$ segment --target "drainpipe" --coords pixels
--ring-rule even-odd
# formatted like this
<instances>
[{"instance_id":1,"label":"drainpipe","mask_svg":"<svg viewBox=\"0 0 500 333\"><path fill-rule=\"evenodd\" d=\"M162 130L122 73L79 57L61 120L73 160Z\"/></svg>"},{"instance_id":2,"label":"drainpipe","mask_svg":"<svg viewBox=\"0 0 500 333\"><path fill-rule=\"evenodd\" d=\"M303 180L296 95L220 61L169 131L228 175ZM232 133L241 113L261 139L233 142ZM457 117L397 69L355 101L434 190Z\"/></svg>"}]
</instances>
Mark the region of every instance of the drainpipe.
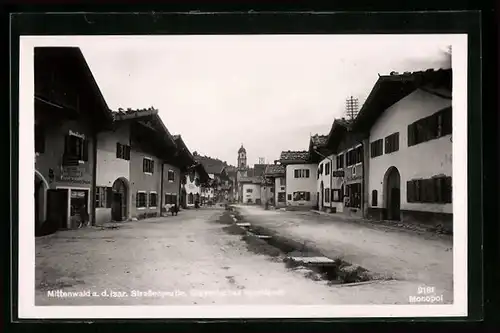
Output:
<instances>
[{"instance_id":1,"label":"drainpipe","mask_svg":"<svg viewBox=\"0 0 500 333\"><path fill-rule=\"evenodd\" d=\"M94 227L96 224L96 205L95 201L96 193L96 185L97 163L97 131L95 130L94 129L92 137L93 143L92 141L93 146L92 150L93 158L93 162L92 169L93 167L92 176L92 185L90 202L91 202L92 219L91 223Z\"/></svg>"},{"instance_id":2,"label":"drainpipe","mask_svg":"<svg viewBox=\"0 0 500 333\"><path fill-rule=\"evenodd\" d=\"M160 217L162 216L163 212L163 204L164 196L163 192L164 178L164 162L162 161L161 169L161 173L160 190Z\"/></svg>"}]
</instances>

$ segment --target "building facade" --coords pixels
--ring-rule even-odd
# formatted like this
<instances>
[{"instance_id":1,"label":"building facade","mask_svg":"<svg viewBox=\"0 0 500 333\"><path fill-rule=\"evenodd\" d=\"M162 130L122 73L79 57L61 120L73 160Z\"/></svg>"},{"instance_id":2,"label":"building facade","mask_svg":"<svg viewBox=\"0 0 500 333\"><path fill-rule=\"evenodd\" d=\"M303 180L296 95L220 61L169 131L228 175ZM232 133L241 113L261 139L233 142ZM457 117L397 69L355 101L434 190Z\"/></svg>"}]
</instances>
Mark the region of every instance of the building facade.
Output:
<instances>
[{"instance_id":1,"label":"building facade","mask_svg":"<svg viewBox=\"0 0 500 333\"><path fill-rule=\"evenodd\" d=\"M34 177L35 213L35 233L41 234L58 230L77 227L80 223L83 210L89 218L89 222L95 222L94 205L95 172L96 164L96 144L97 134L112 124L112 117L83 56L79 48L71 47L36 47L34 53L35 93L34 99L35 107L35 173Z\"/></svg>"},{"instance_id":2,"label":"building facade","mask_svg":"<svg viewBox=\"0 0 500 333\"><path fill-rule=\"evenodd\" d=\"M245 204L251 204L260 205L262 201L261 196L261 185L260 180L250 177L251 178L240 179L243 192L243 196L242 203Z\"/></svg>"},{"instance_id":3,"label":"building facade","mask_svg":"<svg viewBox=\"0 0 500 333\"><path fill-rule=\"evenodd\" d=\"M378 219L400 220L404 222L440 225L451 230L453 223L452 184L452 128L451 69L445 70L397 74L380 77L360 113L359 126L369 130L370 136L369 193L370 193L369 208L370 217ZM373 106L376 105L384 105L381 111ZM386 98L389 93L392 98Z\"/></svg>"},{"instance_id":4,"label":"building facade","mask_svg":"<svg viewBox=\"0 0 500 333\"><path fill-rule=\"evenodd\" d=\"M272 192L273 196L273 200L270 206L274 206L276 208L282 208L286 207L286 185L285 170L284 166L277 164L272 165L268 165L265 170L264 177L271 182L271 186L275 189Z\"/></svg>"},{"instance_id":5,"label":"building facade","mask_svg":"<svg viewBox=\"0 0 500 333\"><path fill-rule=\"evenodd\" d=\"M280 156L280 163L285 167L286 189L286 207L291 210L298 209L311 209L318 205L317 184L317 164L311 163L309 151L283 151Z\"/></svg>"}]
</instances>

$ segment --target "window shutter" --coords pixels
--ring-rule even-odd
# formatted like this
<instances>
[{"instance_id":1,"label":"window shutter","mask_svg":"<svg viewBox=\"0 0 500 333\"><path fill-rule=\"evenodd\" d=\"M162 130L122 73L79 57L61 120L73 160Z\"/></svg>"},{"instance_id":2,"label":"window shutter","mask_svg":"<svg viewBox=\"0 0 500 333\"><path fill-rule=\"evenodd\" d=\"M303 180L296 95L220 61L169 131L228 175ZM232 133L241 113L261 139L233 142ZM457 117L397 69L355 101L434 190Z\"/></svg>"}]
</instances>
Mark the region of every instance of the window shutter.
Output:
<instances>
[{"instance_id":1,"label":"window shutter","mask_svg":"<svg viewBox=\"0 0 500 333\"><path fill-rule=\"evenodd\" d=\"M140 193L136 193L136 207L140 207Z\"/></svg>"},{"instance_id":2,"label":"window shutter","mask_svg":"<svg viewBox=\"0 0 500 333\"><path fill-rule=\"evenodd\" d=\"M151 173L154 173L154 166L155 164L153 160L150 161L151 165Z\"/></svg>"},{"instance_id":3,"label":"window shutter","mask_svg":"<svg viewBox=\"0 0 500 333\"><path fill-rule=\"evenodd\" d=\"M107 187L106 190L106 206L107 208L111 208L113 199L113 191L112 187ZM104 195L104 190L103 193Z\"/></svg>"},{"instance_id":4,"label":"window shutter","mask_svg":"<svg viewBox=\"0 0 500 333\"><path fill-rule=\"evenodd\" d=\"M147 170L147 159L143 159L143 172L146 172Z\"/></svg>"},{"instance_id":5,"label":"window shutter","mask_svg":"<svg viewBox=\"0 0 500 333\"><path fill-rule=\"evenodd\" d=\"M294 169L294 178L298 178L298 171L300 171L296 169L295 171Z\"/></svg>"},{"instance_id":6,"label":"window shutter","mask_svg":"<svg viewBox=\"0 0 500 333\"><path fill-rule=\"evenodd\" d=\"M305 199L306 201L310 201L310 192L305 192Z\"/></svg>"},{"instance_id":7,"label":"window shutter","mask_svg":"<svg viewBox=\"0 0 500 333\"><path fill-rule=\"evenodd\" d=\"M125 145L125 158L126 160L130 160L130 151L131 147L127 145Z\"/></svg>"},{"instance_id":8,"label":"window shutter","mask_svg":"<svg viewBox=\"0 0 500 333\"><path fill-rule=\"evenodd\" d=\"M117 142L116 145L116 158L120 158L121 156L121 144Z\"/></svg>"},{"instance_id":9,"label":"window shutter","mask_svg":"<svg viewBox=\"0 0 500 333\"><path fill-rule=\"evenodd\" d=\"M445 194L444 198L445 203L451 203L452 201L452 177L446 177L444 181L445 185L445 191L444 191L446 195Z\"/></svg>"},{"instance_id":10,"label":"window shutter","mask_svg":"<svg viewBox=\"0 0 500 333\"><path fill-rule=\"evenodd\" d=\"M406 183L406 187L407 201L408 203L412 203L414 199L414 194L413 181L407 181Z\"/></svg>"},{"instance_id":11,"label":"window shutter","mask_svg":"<svg viewBox=\"0 0 500 333\"><path fill-rule=\"evenodd\" d=\"M88 151L89 141L85 139L81 141L83 146L82 149L83 149L82 154L82 160L84 161L88 161Z\"/></svg>"},{"instance_id":12,"label":"window shutter","mask_svg":"<svg viewBox=\"0 0 500 333\"><path fill-rule=\"evenodd\" d=\"M422 202L422 185L420 180L414 180L416 181L412 181L413 185L414 202Z\"/></svg>"},{"instance_id":13,"label":"window shutter","mask_svg":"<svg viewBox=\"0 0 500 333\"><path fill-rule=\"evenodd\" d=\"M306 179L307 178L311 177L310 176L310 171L311 170L307 169L305 171L306 176L305 174Z\"/></svg>"}]
</instances>

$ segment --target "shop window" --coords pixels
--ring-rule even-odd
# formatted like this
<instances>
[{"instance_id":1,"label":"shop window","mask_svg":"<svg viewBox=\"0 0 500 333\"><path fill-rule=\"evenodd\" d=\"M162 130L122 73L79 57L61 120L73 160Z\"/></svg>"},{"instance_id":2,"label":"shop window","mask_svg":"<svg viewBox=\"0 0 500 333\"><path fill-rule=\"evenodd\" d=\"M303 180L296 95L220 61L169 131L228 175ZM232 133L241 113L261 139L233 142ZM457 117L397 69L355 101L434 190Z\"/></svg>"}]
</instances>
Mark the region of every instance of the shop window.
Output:
<instances>
[{"instance_id":1,"label":"shop window","mask_svg":"<svg viewBox=\"0 0 500 333\"><path fill-rule=\"evenodd\" d=\"M361 183L356 183L352 184L346 185L346 201L345 203L346 207L359 208L361 208Z\"/></svg>"},{"instance_id":2,"label":"shop window","mask_svg":"<svg viewBox=\"0 0 500 333\"><path fill-rule=\"evenodd\" d=\"M95 196L95 200L96 208L106 208L107 206L107 200L111 201L111 196L110 198L106 198L108 190L108 188L106 187L96 187Z\"/></svg>"},{"instance_id":3,"label":"shop window","mask_svg":"<svg viewBox=\"0 0 500 333\"><path fill-rule=\"evenodd\" d=\"M146 200L147 202L146 193L144 192L137 192L136 199L136 207L139 208L145 208L146 206Z\"/></svg>"},{"instance_id":4,"label":"shop window","mask_svg":"<svg viewBox=\"0 0 500 333\"><path fill-rule=\"evenodd\" d=\"M372 201L371 205L374 207L378 206L378 192L377 190L373 190L372 193Z\"/></svg>"},{"instance_id":5,"label":"shop window","mask_svg":"<svg viewBox=\"0 0 500 333\"><path fill-rule=\"evenodd\" d=\"M129 160L130 160L130 146L121 144L117 142L116 147L116 158L120 159Z\"/></svg>"},{"instance_id":6,"label":"shop window","mask_svg":"<svg viewBox=\"0 0 500 333\"><path fill-rule=\"evenodd\" d=\"M177 195L175 194L165 194L165 204L170 205L172 205L177 203Z\"/></svg>"},{"instance_id":7,"label":"shop window","mask_svg":"<svg viewBox=\"0 0 500 333\"><path fill-rule=\"evenodd\" d=\"M154 160L153 160L149 158L143 158L143 172L146 173L153 174L154 172Z\"/></svg>"},{"instance_id":8,"label":"shop window","mask_svg":"<svg viewBox=\"0 0 500 333\"><path fill-rule=\"evenodd\" d=\"M395 152L399 150L399 132L397 132L390 135L385 138L385 154L389 154Z\"/></svg>"},{"instance_id":9,"label":"shop window","mask_svg":"<svg viewBox=\"0 0 500 333\"><path fill-rule=\"evenodd\" d=\"M370 146L371 152L371 158L374 158L382 155L383 153L383 141L382 139L378 139L378 140L371 142Z\"/></svg>"},{"instance_id":10,"label":"shop window","mask_svg":"<svg viewBox=\"0 0 500 333\"><path fill-rule=\"evenodd\" d=\"M452 134L452 108L448 107L430 116L421 119L409 125L408 126L408 146L412 146L421 143Z\"/></svg>"},{"instance_id":11,"label":"shop window","mask_svg":"<svg viewBox=\"0 0 500 333\"><path fill-rule=\"evenodd\" d=\"M333 189L331 190L332 196L331 194L332 202L341 202L343 201L343 197L340 189Z\"/></svg>"},{"instance_id":12,"label":"shop window","mask_svg":"<svg viewBox=\"0 0 500 333\"><path fill-rule=\"evenodd\" d=\"M304 191L298 191L293 193L293 201L310 201L310 192Z\"/></svg>"},{"instance_id":13,"label":"shop window","mask_svg":"<svg viewBox=\"0 0 500 333\"><path fill-rule=\"evenodd\" d=\"M286 193L284 192L279 192L278 195L278 202L284 202L286 201L285 197L286 199Z\"/></svg>"}]
</instances>

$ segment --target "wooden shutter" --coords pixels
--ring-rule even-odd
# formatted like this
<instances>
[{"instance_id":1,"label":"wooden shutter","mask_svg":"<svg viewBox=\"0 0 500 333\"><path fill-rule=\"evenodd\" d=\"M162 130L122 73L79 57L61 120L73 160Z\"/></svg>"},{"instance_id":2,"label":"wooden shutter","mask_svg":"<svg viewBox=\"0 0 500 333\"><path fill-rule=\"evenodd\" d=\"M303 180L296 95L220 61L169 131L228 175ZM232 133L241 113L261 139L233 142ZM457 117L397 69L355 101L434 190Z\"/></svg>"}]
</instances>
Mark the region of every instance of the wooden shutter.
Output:
<instances>
[{"instance_id":1,"label":"wooden shutter","mask_svg":"<svg viewBox=\"0 0 500 333\"><path fill-rule=\"evenodd\" d=\"M406 189L407 198L407 202L410 203L414 202L415 199L413 198L415 197L414 192L415 192L414 187L414 182L412 181L407 181L406 184L407 188Z\"/></svg>"},{"instance_id":2,"label":"wooden shutter","mask_svg":"<svg viewBox=\"0 0 500 333\"><path fill-rule=\"evenodd\" d=\"M147 172L147 159L143 158L143 172Z\"/></svg>"},{"instance_id":3,"label":"wooden shutter","mask_svg":"<svg viewBox=\"0 0 500 333\"><path fill-rule=\"evenodd\" d=\"M452 177L446 177L444 181L444 202L447 203L452 203Z\"/></svg>"},{"instance_id":4,"label":"wooden shutter","mask_svg":"<svg viewBox=\"0 0 500 333\"><path fill-rule=\"evenodd\" d=\"M305 177L308 178L310 177L310 171L311 170L307 169L305 171Z\"/></svg>"},{"instance_id":5,"label":"wooden shutter","mask_svg":"<svg viewBox=\"0 0 500 333\"><path fill-rule=\"evenodd\" d=\"M413 183L414 193L414 202L422 202L422 184L421 180L416 180L411 183Z\"/></svg>"},{"instance_id":6,"label":"wooden shutter","mask_svg":"<svg viewBox=\"0 0 500 333\"><path fill-rule=\"evenodd\" d=\"M121 144L117 142L116 145L116 158L120 158L122 157L121 150L122 145Z\"/></svg>"},{"instance_id":7,"label":"wooden shutter","mask_svg":"<svg viewBox=\"0 0 500 333\"><path fill-rule=\"evenodd\" d=\"M294 172L294 178L298 178L298 171L300 170L295 169Z\"/></svg>"},{"instance_id":8,"label":"wooden shutter","mask_svg":"<svg viewBox=\"0 0 500 333\"><path fill-rule=\"evenodd\" d=\"M151 165L151 171L149 172L154 173L154 167L155 165L154 160L152 160L150 161Z\"/></svg>"},{"instance_id":9,"label":"wooden shutter","mask_svg":"<svg viewBox=\"0 0 500 333\"><path fill-rule=\"evenodd\" d=\"M126 160L130 160L130 153L131 147L128 145L126 145L125 148L125 158Z\"/></svg>"},{"instance_id":10,"label":"wooden shutter","mask_svg":"<svg viewBox=\"0 0 500 333\"><path fill-rule=\"evenodd\" d=\"M407 141L408 147L413 146L415 141L415 138L414 133L415 135L414 126L415 128L414 124L409 124L407 128Z\"/></svg>"},{"instance_id":11,"label":"wooden shutter","mask_svg":"<svg viewBox=\"0 0 500 333\"><path fill-rule=\"evenodd\" d=\"M88 161L88 155L89 141L85 139L82 139L82 160L84 161Z\"/></svg>"},{"instance_id":12,"label":"wooden shutter","mask_svg":"<svg viewBox=\"0 0 500 333\"><path fill-rule=\"evenodd\" d=\"M113 199L113 191L112 187L107 187L106 190L106 196L105 200L106 206L107 208L111 208ZM104 191L101 193L104 194Z\"/></svg>"}]
</instances>

